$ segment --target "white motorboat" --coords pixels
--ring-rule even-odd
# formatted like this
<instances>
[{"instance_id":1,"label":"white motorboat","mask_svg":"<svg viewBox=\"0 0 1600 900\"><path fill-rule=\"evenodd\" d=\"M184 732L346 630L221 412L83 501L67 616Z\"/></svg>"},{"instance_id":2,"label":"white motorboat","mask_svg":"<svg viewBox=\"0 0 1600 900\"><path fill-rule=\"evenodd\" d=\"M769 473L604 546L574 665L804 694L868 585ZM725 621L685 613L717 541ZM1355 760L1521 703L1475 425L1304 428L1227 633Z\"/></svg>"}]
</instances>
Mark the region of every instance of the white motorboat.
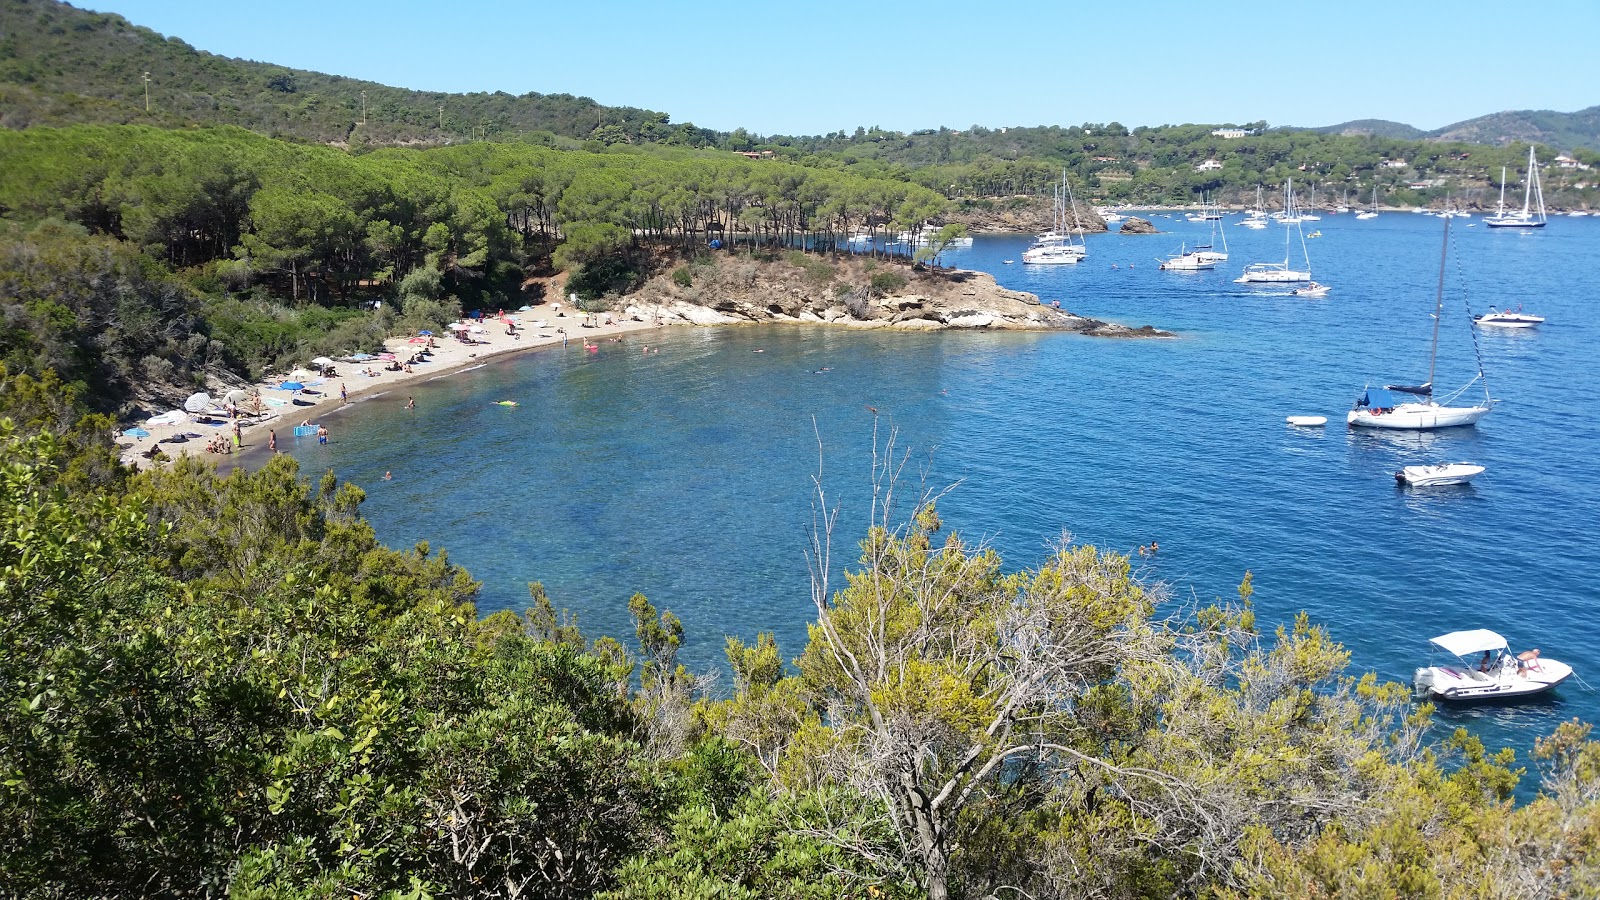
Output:
<instances>
[{"instance_id":1,"label":"white motorboat","mask_svg":"<svg viewBox=\"0 0 1600 900\"><path fill-rule=\"evenodd\" d=\"M1324 416L1304 415L1292 415L1285 418L1286 422L1290 425L1298 427L1317 427L1326 425L1328 419Z\"/></svg>"},{"instance_id":2,"label":"white motorboat","mask_svg":"<svg viewBox=\"0 0 1600 900\"><path fill-rule=\"evenodd\" d=\"M1181 244L1179 253L1159 262L1159 269L1170 271L1204 271L1216 269L1216 262L1206 258L1199 251L1186 251Z\"/></svg>"},{"instance_id":3,"label":"white motorboat","mask_svg":"<svg viewBox=\"0 0 1600 900\"><path fill-rule=\"evenodd\" d=\"M1570 665L1542 656L1537 648L1512 655L1505 639L1495 632L1485 629L1453 632L1431 639L1430 644L1458 658L1456 663L1419 667L1414 674L1414 696L1420 699L1462 702L1504 701L1545 693L1565 681L1573 674ZM1468 658L1480 655L1474 663Z\"/></svg>"},{"instance_id":4,"label":"white motorboat","mask_svg":"<svg viewBox=\"0 0 1600 900\"><path fill-rule=\"evenodd\" d=\"M1296 296L1318 298L1325 297L1330 291L1330 286L1321 284L1315 281L1310 281L1303 286L1293 290L1292 294Z\"/></svg>"},{"instance_id":5,"label":"white motorboat","mask_svg":"<svg viewBox=\"0 0 1600 900\"><path fill-rule=\"evenodd\" d=\"M1477 376L1438 403L1432 393L1438 352L1440 324L1443 314L1443 295L1446 257L1451 218L1444 220L1444 239L1434 314L1428 380L1420 385L1385 384L1383 389L1365 388L1346 416L1349 426L1396 430L1426 430L1473 425L1490 411L1493 406L1479 356ZM1452 406L1473 384L1483 382L1483 400L1481 405Z\"/></svg>"},{"instance_id":6,"label":"white motorboat","mask_svg":"<svg viewBox=\"0 0 1600 900\"><path fill-rule=\"evenodd\" d=\"M1514 227L1519 228L1543 228L1546 223L1546 215L1534 147L1530 144L1529 152L1528 175L1525 184L1525 197L1523 206L1520 212L1506 212L1504 199L1506 175L1505 166L1502 170L1501 195L1499 206L1495 216L1485 218L1484 223L1492 228Z\"/></svg>"},{"instance_id":7,"label":"white motorboat","mask_svg":"<svg viewBox=\"0 0 1600 900\"><path fill-rule=\"evenodd\" d=\"M1484 471L1485 467L1469 463L1448 463L1444 464L1407 466L1394 474L1398 483L1415 487L1423 487L1466 484Z\"/></svg>"},{"instance_id":8,"label":"white motorboat","mask_svg":"<svg viewBox=\"0 0 1600 900\"><path fill-rule=\"evenodd\" d=\"M1474 317L1475 323L1481 326L1491 326L1511 328L1530 328L1546 322L1543 317L1525 313L1520 310L1496 310L1491 306L1489 312Z\"/></svg>"}]
</instances>

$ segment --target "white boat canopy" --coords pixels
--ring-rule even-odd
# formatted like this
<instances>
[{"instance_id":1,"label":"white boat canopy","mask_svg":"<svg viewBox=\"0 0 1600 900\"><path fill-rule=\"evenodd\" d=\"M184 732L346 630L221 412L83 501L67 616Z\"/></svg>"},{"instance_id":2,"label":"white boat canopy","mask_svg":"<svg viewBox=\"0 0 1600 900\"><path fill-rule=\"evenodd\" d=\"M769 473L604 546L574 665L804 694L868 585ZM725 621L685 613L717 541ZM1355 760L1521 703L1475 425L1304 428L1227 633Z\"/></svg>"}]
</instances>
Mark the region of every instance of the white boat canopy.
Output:
<instances>
[{"instance_id":1,"label":"white boat canopy","mask_svg":"<svg viewBox=\"0 0 1600 900\"><path fill-rule=\"evenodd\" d=\"M1504 650L1508 646L1506 640L1495 632L1485 629L1453 632L1431 639L1431 643L1452 654L1461 657L1486 651Z\"/></svg>"}]
</instances>

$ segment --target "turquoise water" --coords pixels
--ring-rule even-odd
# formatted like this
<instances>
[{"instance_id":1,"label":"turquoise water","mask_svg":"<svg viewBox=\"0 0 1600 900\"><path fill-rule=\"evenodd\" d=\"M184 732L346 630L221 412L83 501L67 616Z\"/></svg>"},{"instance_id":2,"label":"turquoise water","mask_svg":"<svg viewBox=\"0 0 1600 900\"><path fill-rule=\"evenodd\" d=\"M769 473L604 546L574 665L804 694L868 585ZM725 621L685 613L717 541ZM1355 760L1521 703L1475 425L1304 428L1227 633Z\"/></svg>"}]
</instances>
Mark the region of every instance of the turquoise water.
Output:
<instances>
[{"instance_id":1,"label":"turquoise water","mask_svg":"<svg viewBox=\"0 0 1600 900\"><path fill-rule=\"evenodd\" d=\"M1306 224L1314 275L1334 291L1321 301L1230 284L1246 263L1283 258L1282 230L1227 229L1232 259L1210 274L1159 273L1154 260L1208 231L1177 219L1154 218L1170 235L1090 237L1090 258L1078 267L1027 270L1019 263L1025 239L986 237L945 261L982 270L1082 314L1179 332L1175 341L1121 341L1052 334L899 334L791 327L673 329L602 344L599 354L557 349L527 354L356 405L328 419L334 442L291 447L311 473L330 467L369 490L365 511L387 544L442 546L484 582L482 611L524 608L527 582L540 579L590 634L633 639L625 602L637 590L685 621L685 662L702 671L721 667L724 636L775 631L788 657L799 654L812 613L804 558L820 435L826 484L845 503L836 563L850 562L863 525L874 423L914 453L907 477L956 488L940 503L947 525L996 546L1014 568L1038 563L1061 533L1124 552L1159 539L1160 555L1136 560L1146 576L1168 582L1177 601L1230 597L1250 569L1262 623L1288 622L1303 608L1353 652L1353 667L1407 682L1435 633L1480 626L1502 631L1518 649L1536 646L1599 685L1600 429L1596 424L1600 324L1590 263L1600 249L1600 221L1560 219L1539 235L1455 226L1437 384L1462 384L1474 370L1460 287L1475 310L1519 302L1550 319L1540 330L1477 334L1497 409L1475 428L1412 435L1346 430L1342 415L1366 380L1424 380L1441 220L1389 213L1369 223L1344 216ZM1446 723L1468 722L1490 742L1524 746L1566 717L1600 720L1600 694L1572 681L1552 700L1516 707L1444 712ZM1397 490L1392 473L1405 464L1471 460L1488 468L1470 487ZM1290 429L1287 414L1327 414L1326 429Z\"/></svg>"}]
</instances>

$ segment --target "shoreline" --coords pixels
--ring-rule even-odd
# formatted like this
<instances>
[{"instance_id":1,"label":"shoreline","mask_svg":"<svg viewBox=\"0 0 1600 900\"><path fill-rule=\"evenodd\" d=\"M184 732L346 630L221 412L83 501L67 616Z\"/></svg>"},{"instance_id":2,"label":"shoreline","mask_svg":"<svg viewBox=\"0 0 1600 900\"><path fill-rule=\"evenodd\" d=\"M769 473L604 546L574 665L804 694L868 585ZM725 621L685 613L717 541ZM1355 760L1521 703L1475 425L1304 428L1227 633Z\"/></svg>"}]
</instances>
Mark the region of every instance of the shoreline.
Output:
<instances>
[{"instance_id":1,"label":"shoreline","mask_svg":"<svg viewBox=\"0 0 1600 900\"><path fill-rule=\"evenodd\" d=\"M265 450L271 433L278 430L280 442L292 441L293 428L303 422L316 426L323 417L394 392L396 388L437 379L485 364L488 359L562 346L563 342L589 342L668 326L623 313L568 314L557 301L507 315L518 322L520 336L508 335L497 321L469 345L451 338L436 339L428 361L417 365L412 372L375 369L372 377L361 373L372 364L340 361L335 366L340 374L306 383L315 393L295 392L294 399L305 403L267 404L267 417L241 424L241 446L230 453L215 454L205 449L210 438L219 434L229 438L235 420L213 416L222 424L204 425L191 420L176 424L154 425L144 422L119 427L115 440L122 463L138 470L168 463L180 456L195 456L222 465ZM283 400L291 394L274 389L288 374L252 384L246 390L266 400ZM406 336L385 338L384 350L400 356L414 349ZM158 445L168 458L158 463L142 455ZM159 443L180 433L201 435L184 443ZM151 432L147 438L131 438L122 433L136 426ZM342 402L338 393L343 385L348 398ZM563 337L556 329L567 328Z\"/></svg>"}]
</instances>

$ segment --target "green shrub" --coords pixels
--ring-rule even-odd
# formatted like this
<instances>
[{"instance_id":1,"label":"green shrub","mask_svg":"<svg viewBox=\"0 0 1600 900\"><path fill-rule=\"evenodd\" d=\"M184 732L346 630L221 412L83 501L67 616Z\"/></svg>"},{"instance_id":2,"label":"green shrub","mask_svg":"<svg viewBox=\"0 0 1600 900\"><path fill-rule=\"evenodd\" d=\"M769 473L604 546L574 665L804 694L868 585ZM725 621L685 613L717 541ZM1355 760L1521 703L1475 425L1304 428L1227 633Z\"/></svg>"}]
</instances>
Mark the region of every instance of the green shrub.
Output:
<instances>
[{"instance_id":1,"label":"green shrub","mask_svg":"<svg viewBox=\"0 0 1600 900\"><path fill-rule=\"evenodd\" d=\"M870 285L873 292L880 295L893 293L905 287L908 281L905 275L897 271L887 270L872 274L870 281Z\"/></svg>"},{"instance_id":2,"label":"green shrub","mask_svg":"<svg viewBox=\"0 0 1600 900\"><path fill-rule=\"evenodd\" d=\"M672 280L677 286L685 288L691 286L693 280L687 266L680 266L671 273Z\"/></svg>"}]
</instances>

